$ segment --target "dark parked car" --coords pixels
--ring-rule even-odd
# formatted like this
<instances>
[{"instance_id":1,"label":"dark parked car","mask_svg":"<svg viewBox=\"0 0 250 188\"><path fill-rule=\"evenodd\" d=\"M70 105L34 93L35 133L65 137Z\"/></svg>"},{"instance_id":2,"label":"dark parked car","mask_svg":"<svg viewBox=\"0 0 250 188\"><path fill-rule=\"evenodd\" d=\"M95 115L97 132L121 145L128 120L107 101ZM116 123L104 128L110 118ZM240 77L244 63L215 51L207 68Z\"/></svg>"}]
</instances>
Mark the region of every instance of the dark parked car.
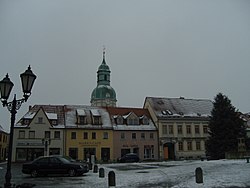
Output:
<instances>
[{"instance_id":1,"label":"dark parked car","mask_svg":"<svg viewBox=\"0 0 250 188\"><path fill-rule=\"evenodd\" d=\"M66 174L70 176L74 176L81 175L88 171L88 165L82 163L70 161L62 156L46 156L44 157L40 157L31 162L22 164L22 172L25 174L31 174L32 177L36 177L39 175L59 174Z\"/></svg>"},{"instance_id":2,"label":"dark parked car","mask_svg":"<svg viewBox=\"0 0 250 188\"><path fill-rule=\"evenodd\" d=\"M137 155L138 154L133 153L130 153L126 154L117 160L120 162L139 162L140 159L139 158Z\"/></svg>"}]
</instances>

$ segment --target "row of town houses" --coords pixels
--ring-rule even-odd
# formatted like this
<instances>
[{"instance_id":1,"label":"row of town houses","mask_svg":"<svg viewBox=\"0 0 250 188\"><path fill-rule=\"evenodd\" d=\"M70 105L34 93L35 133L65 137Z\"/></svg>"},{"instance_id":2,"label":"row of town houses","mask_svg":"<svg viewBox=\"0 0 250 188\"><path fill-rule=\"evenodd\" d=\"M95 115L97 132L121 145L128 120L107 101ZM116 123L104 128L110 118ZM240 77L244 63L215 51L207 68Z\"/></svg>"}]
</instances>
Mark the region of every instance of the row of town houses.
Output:
<instances>
[{"instance_id":1,"label":"row of town houses","mask_svg":"<svg viewBox=\"0 0 250 188\"><path fill-rule=\"evenodd\" d=\"M205 142L208 137L208 125L213 105L212 101L205 99L185 99L184 97L176 98L154 97L146 97L142 108L123 107L116 107L117 100L115 90L110 86L111 79L110 75L111 71L105 60L105 51L103 51L103 60L97 71L97 85L91 93L90 105L35 105L30 107L28 111L14 126L14 132L12 156L12 161L29 161L34 159L39 156L48 155L65 155L80 160L94 159L98 161L109 162L117 161L118 158L128 153L136 153L141 160L163 160L188 159L197 159L205 155ZM8 141L7 133L0 130L0 140L1 156L0 160L4 160L6 156L6 149ZM242 117L250 128L250 115Z\"/></svg>"},{"instance_id":2,"label":"row of town houses","mask_svg":"<svg viewBox=\"0 0 250 188\"><path fill-rule=\"evenodd\" d=\"M208 126L210 115L213 105L212 101L208 100L186 99L182 97L178 98L146 97L142 108L122 107L109 107L78 105L37 105L31 106L26 114L15 124L14 133L12 157L12 161L19 162L32 160L39 156L48 155L66 155L78 160L87 160L93 155L97 161L110 162L116 161L120 157L127 153L135 153L139 156L141 160L171 160L184 158L187 159L198 159L205 154L205 141L208 136Z\"/></svg>"}]
</instances>

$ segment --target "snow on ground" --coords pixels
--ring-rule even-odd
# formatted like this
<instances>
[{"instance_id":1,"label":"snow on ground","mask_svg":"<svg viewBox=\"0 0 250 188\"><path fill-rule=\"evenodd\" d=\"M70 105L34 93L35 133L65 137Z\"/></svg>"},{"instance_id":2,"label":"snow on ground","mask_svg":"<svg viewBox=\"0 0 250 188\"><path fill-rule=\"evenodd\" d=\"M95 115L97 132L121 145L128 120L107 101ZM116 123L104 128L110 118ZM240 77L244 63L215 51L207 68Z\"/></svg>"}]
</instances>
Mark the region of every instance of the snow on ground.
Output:
<instances>
[{"instance_id":1,"label":"snow on ground","mask_svg":"<svg viewBox=\"0 0 250 188\"><path fill-rule=\"evenodd\" d=\"M208 188L213 187L218 188L231 187L237 188L250 187L250 163L246 163L246 160L218 160L216 161L179 161L163 162L141 163L112 164L98 165L99 168L103 167L105 170L105 178L98 178L98 179L89 172L91 174L86 174L85 178L86 183L84 187L87 185L92 185L89 187L107 187L108 183L108 171L114 171L116 175L116 187L124 188L126 187L145 188L143 187L186 188L199 188L203 187ZM195 180L195 170L197 167L201 167L203 172L203 184L197 184Z\"/></svg>"},{"instance_id":2,"label":"snow on ground","mask_svg":"<svg viewBox=\"0 0 250 188\"><path fill-rule=\"evenodd\" d=\"M32 183L36 185L35 188L50 188L54 187L65 188L108 188L108 174L110 171L114 171L116 176L116 188L152 188L150 187L158 188L250 188L250 163L247 163L246 160L226 160L204 161L179 161L157 162L128 163L98 164L98 168L104 168L105 172L105 178L100 178L98 173L93 173L92 170L82 176L71 177L63 176L53 176L32 178L28 175L20 173L21 165L17 164L13 164L13 174L12 181L16 184L27 183ZM203 174L203 184L197 184L195 180L195 171L198 167L202 168ZM2 170L0 168L0 188L4 181L5 167L7 165L3 165Z\"/></svg>"}]
</instances>

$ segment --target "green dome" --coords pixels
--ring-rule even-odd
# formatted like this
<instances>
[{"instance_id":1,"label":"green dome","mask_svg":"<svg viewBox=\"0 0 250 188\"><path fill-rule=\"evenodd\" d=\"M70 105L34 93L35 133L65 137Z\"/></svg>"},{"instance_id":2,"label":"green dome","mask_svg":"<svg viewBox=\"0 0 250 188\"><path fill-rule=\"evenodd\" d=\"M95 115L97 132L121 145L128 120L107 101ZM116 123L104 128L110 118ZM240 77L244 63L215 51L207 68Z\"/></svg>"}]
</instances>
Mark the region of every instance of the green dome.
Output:
<instances>
[{"instance_id":1,"label":"green dome","mask_svg":"<svg viewBox=\"0 0 250 188\"><path fill-rule=\"evenodd\" d=\"M93 91L91 95L91 99L93 100L98 99L109 99L116 100L116 95L115 91L111 86L107 85L98 85Z\"/></svg>"}]
</instances>

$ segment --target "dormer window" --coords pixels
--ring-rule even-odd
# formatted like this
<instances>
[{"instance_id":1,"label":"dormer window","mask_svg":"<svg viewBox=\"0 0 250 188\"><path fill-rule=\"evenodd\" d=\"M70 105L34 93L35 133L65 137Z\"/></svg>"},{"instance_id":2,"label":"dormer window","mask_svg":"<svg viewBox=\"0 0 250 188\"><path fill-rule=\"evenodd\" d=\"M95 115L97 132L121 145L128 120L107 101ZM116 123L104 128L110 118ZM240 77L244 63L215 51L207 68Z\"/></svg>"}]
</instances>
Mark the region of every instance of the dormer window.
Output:
<instances>
[{"instance_id":1,"label":"dormer window","mask_svg":"<svg viewBox=\"0 0 250 188\"><path fill-rule=\"evenodd\" d=\"M57 125L57 120L51 120L51 124L53 125Z\"/></svg>"},{"instance_id":2,"label":"dormer window","mask_svg":"<svg viewBox=\"0 0 250 188\"><path fill-rule=\"evenodd\" d=\"M101 125L102 123L101 115L97 109L92 109L91 111L92 117L93 125Z\"/></svg>"},{"instance_id":3,"label":"dormer window","mask_svg":"<svg viewBox=\"0 0 250 188\"><path fill-rule=\"evenodd\" d=\"M149 123L149 121L147 117L145 115L142 120L143 125L148 125Z\"/></svg>"},{"instance_id":4,"label":"dormer window","mask_svg":"<svg viewBox=\"0 0 250 188\"><path fill-rule=\"evenodd\" d=\"M79 116L78 119L78 124L82 125L87 124L86 117L84 116Z\"/></svg>"},{"instance_id":5,"label":"dormer window","mask_svg":"<svg viewBox=\"0 0 250 188\"><path fill-rule=\"evenodd\" d=\"M137 118L128 118L128 123L127 121L128 125L139 125L139 119Z\"/></svg>"},{"instance_id":6,"label":"dormer window","mask_svg":"<svg viewBox=\"0 0 250 188\"><path fill-rule=\"evenodd\" d=\"M82 125L86 125L87 124L87 120L85 111L80 109L77 109L76 113L77 117L77 124Z\"/></svg>"},{"instance_id":7,"label":"dormer window","mask_svg":"<svg viewBox=\"0 0 250 188\"><path fill-rule=\"evenodd\" d=\"M117 118L117 124L122 125L123 123L123 117L119 116Z\"/></svg>"},{"instance_id":8,"label":"dormer window","mask_svg":"<svg viewBox=\"0 0 250 188\"><path fill-rule=\"evenodd\" d=\"M30 121L29 119L24 119L23 122L24 125L29 125Z\"/></svg>"}]
</instances>

